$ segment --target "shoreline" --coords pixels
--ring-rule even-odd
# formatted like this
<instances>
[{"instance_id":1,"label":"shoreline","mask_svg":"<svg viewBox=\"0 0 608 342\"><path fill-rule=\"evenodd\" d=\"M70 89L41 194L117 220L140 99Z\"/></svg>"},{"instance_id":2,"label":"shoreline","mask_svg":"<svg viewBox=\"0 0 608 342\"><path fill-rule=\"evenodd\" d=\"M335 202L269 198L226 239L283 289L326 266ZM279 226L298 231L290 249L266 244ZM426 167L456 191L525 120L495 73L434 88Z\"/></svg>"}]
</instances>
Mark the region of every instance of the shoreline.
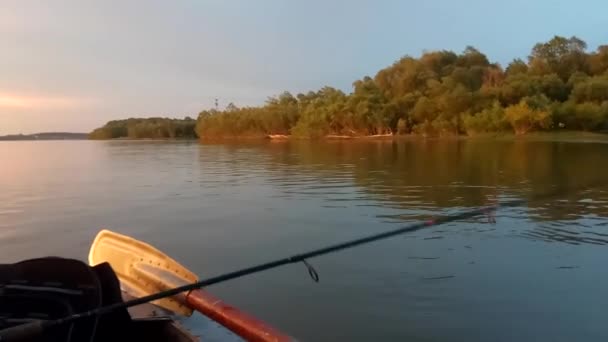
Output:
<instances>
[{"instance_id":1,"label":"shoreline","mask_svg":"<svg viewBox=\"0 0 608 342\"><path fill-rule=\"evenodd\" d=\"M433 136L426 136L418 134L392 135L394 134L353 136L335 135L329 135L314 139L314 138L287 136L282 136L279 138L274 138L270 136L263 138L272 141L299 140L318 140L322 141L327 140L415 140L474 140L478 139L482 140L489 139L500 140L504 139L511 140L544 139L567 138L597 138L608 139L608 132L567 131L553 131L551 132L533 132L522 135L518 135L514 133L508 132L484 133L472 135L455 135Z\"/></svg>"},{"instance_id":2,"label":"shoreline","mask_svg":"<svg viewBox=\"0 0 608 342\"><path fill-rule=\"evenodd\" d=\"M301 137L290 135L278 135L280 134L266 135L234 136L192 138L125 138L103 139L84 139L82 140L103 141L133 141L152 142L156 141L163 142L184 141L219 142L224 141L228 142L239 141L263 141L276 142L301 141L413 141L442 141L465 140L538 140L589 139L599 139L603 141L608 141L608 132L563 131L556 131L552 132L533 132L523 135L518 135L510 132L486 133L471 135L426 136L418 134L394 135L390 134L376 135L349 136L343 135L327 135L319 138Z\"/></svg>"}]
</instances>

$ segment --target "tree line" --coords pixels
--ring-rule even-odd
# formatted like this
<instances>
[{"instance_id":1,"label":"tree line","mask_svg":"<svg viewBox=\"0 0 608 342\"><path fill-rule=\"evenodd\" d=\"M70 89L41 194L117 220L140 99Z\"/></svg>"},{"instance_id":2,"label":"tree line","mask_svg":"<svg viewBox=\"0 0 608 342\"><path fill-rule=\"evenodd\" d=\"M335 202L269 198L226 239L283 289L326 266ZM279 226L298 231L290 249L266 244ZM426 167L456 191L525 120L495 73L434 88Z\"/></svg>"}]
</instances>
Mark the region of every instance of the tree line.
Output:
<instances>
[{"instance_id":1,"label":"tree line","mask_svg":"<svg viewBox=\"0 0 608 342\"><path fill-rule=\"evenodd\" d=\"M321 137L329 135L361 136L387 134L418 134L426 136L472 135L484 133L510 131L520 135L534 131L566 129L570 130L599 131L608 129L608 45L599 46L596 51L588 52L586 42L576 37L567 38L556 36L547 42L536 43L526 61L516 58L504 68L497 63L491 63L485 55L474 47L468 47L460 54L445 50L425 52L418 58L406 56L378 72L373 78L367 76L354 82L352 91L348 94L338 89L328 87L295 96L288 92L269 98L263 106L240 108L230 103L224 110L207 110L200 113L195 127L199 137L235 137L280 134L308 137Z\"/></svg>"},{"instance_id":2,"label":"tree line","mask_svg":"<svg viewBox=\"0 0 608 342\"><path fill-rule=\"evenodd\" d=\"M89 139L104 139L131 138L135 139L144 138L167 139L178 138L197 138L195 127L197 121L189 117L182 119L165 118L155 117L153 118L131 118L123 120L118 120L110 121L103 126L94 130L89 135Z\"/></svg>"}]
</instances>

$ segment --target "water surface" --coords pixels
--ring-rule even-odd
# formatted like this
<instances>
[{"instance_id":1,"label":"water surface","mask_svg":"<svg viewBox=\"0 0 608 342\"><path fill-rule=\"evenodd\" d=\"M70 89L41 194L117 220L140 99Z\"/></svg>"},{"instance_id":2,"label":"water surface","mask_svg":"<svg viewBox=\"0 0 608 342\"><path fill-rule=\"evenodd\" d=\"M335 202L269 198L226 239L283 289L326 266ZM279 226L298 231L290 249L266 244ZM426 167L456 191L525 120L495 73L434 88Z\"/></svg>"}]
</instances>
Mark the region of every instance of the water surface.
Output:
<instances>
[{"instance_id":1,"label":"water surface","mask_svg":"<svg viewBox=\"0 0 608 342\"><path fill-rule=\"evenodd\" d=\"M209 290L304 341L452 341L457 340L480 341L594 341L607 339L604 308L608 307L608 278L605 264L608 239L608 144L601 142L456 140L452 141L271 142L240 144L200 144L193 142L90 141L0 142L0 263L48 255L85 259L92 239L100 228L109 228L151 242L204 277L356 237L503 200L523 198L529 200L525 206L498 210L496 225L483 218L444 225L351 250L310 260L320 275L320 283L311 282L304 265L294 265L214 286ZM204 331L204 323L194 318L191 328Z\"/></svg>"}]
</instances>

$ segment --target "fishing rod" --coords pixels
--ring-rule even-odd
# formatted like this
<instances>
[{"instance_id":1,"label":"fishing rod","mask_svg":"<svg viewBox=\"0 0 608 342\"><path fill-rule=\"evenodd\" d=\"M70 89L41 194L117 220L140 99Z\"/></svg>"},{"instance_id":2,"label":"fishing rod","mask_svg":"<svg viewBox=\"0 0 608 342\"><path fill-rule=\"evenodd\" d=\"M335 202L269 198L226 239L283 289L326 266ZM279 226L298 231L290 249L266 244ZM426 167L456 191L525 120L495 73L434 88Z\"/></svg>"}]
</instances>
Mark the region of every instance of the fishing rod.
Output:
<instances>
[{"instance_id":1,"label":"fishing rod","mask_svg":"<svg viewBox=\"0 0 608 342\"><path fill-rule=\"evenodd\" d=\"M307 252L234 271L164 291L123 302L120 302L50 321L38 321L20 325L2 330L0 330L0 342L17 341L41 334L47 329L65 324L71 323L84 318L106 314L118 309L125 309L182 293L227 281L293 263L303 262L307 268L310 276L316 282L320 281L317 272L307 261L307 259L351 248L376 241L411 232L460 220L468 219L487 214L490 222L495 222L491 214L499 208L514 207L524 204L527 200L520 199L507 201L462 212L408 225L403 227L328 246ZM536 199L555 197L555 193L536 197Z\"/></svg>"}]
</instances>

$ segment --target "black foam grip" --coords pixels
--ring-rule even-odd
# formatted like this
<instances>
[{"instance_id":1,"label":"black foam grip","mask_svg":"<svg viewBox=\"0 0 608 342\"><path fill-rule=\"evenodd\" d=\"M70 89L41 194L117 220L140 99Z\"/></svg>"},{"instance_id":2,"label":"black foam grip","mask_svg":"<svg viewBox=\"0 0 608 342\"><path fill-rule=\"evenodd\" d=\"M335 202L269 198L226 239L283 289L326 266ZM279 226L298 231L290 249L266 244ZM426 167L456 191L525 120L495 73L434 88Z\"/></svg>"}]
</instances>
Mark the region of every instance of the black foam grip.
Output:
<instances>
[{"instance_id":1,"label":"black foam grip","mask_svg":"<svg viewBox=\"0 0 608 342\"><path fill-rule=\"evenodd\" d=\"M0 331L0 342L9 342L26 341L31 340L36 337L41 336L45 330L49 322L39 321L35 321L28 323L19 325L1 330Z\"/></svg>"}]
</instances>

